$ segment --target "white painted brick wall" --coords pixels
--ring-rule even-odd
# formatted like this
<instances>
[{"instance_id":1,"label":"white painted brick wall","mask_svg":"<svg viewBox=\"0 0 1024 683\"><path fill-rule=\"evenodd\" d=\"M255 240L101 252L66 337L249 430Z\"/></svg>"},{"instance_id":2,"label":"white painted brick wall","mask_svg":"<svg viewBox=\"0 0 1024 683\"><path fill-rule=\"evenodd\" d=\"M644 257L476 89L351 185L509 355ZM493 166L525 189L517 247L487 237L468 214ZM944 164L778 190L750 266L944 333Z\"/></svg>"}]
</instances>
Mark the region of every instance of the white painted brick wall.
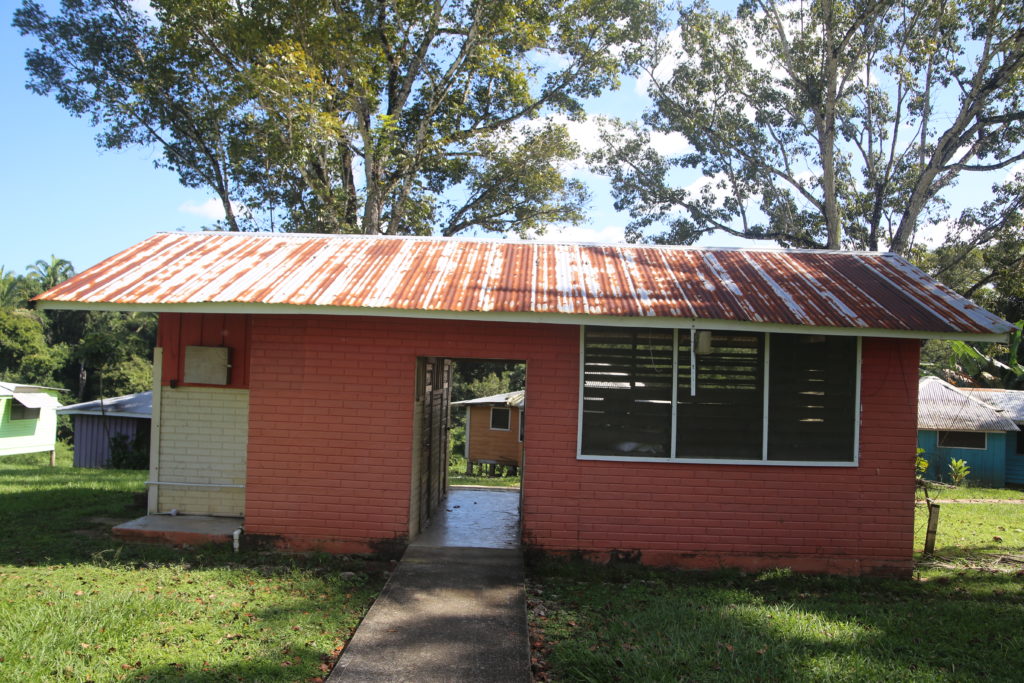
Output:
<instances>
[{"instance_id":1,"label":"white painted brick wall","mask_svg":"<svg viewBox=\"0 0 1024 683\"><path fill-rule=\"evenodd\" d=\"M247 390L198 387L162 388L159 469L159 481L213 484L245 484L249 395ZM165 512L176 509L183 514L242 516L244 512L244 488L227 488L164 486L159 488L158 511Z\"/></svg>"}]
</instances>

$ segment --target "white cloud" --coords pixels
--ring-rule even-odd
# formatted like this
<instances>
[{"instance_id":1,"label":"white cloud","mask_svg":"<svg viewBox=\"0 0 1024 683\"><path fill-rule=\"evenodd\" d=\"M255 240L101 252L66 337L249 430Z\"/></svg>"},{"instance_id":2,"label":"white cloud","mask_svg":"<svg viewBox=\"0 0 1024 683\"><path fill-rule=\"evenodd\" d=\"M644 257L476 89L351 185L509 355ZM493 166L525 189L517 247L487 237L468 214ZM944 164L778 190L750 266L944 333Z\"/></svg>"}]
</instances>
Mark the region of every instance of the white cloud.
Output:
<instances>
[{"instance_id":1,"label":"white cloud","mask_svg":"<svg viewBox=\"0 0 1024 683\"><path fill-rule=\"evenodd\" d=\"M580 226L572 226L550 227L542 236L531 235L532 239L543 242L594 243L611 244L622 244L626 242L624 225L610 225L603 228Z\"/></svg>"},{"instance_id":2,"label":"white cloud","mask_svg":"<svg viewBox=\"0 0 1024 683\"><path fill-rule=\"evenodd\" d=\"M208 220L222 220L225 216L224 208L220 200L215 198L210 198L204 202L198 203L192 200L186 201L178 207L178 211L184 213L198 216ZM233 207L237 210L237 206Z\"/></svg>"},{"instance_id":3,"label":"white cloud","mask_svg":"<svg viewBox=\"0 0 1024 683\"><path fill-rule=\"evenodd\" d=\"M1002 182L1007 182L1011 181L1019 174L1024 174L1024 160L1014 165L1009 168L1003 181Z\"/></svg>"},{"instance_id":4,"label":"white cloud","mask_svg":"<svg viewBox=\"0 0 1024 683\"><path fill-rule=\"evenodd\" d=\"M664 156L670 156L679 155L693 151L693 147L685 136L678 132L663 133L661 132L651 132L650 136L651 140L651 146L660 154Z\"/></svg>"},{"instance_id":5,"label":"white cloud","mask_svg":"<svg viewBox=\"0 0 1024 683\"><path fill-rule=\"evenodd\" d=\"M916 230L914 236L914 241L931 249L938 247L944 243L949 229L953 223L949 220L945 220L932 223L928 223L920 224Z\"/></svg>"},{"instance_id":6,"label":"white cloud","mask_svg":"<svg viewBox=\"0 0 1024 683\"><path fill-rule=\"evenodd\" d=\"M146 15L153 24L158 23L156 12L150 1L151 0L129 0L129 4L132 9L142 14Z\"/></svg>"}]
</instances>

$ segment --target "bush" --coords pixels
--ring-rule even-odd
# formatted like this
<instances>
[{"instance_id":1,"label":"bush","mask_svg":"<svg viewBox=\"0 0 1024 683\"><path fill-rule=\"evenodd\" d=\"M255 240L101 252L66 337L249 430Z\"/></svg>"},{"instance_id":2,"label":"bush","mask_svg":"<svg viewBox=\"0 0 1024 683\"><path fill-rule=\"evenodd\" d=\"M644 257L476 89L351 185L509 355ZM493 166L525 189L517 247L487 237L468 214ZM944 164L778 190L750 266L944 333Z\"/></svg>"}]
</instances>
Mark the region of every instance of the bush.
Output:
<instances>
[{"instance_id":1,"label":"bush","mask_svg":"<svg viewBox=\"0 0 1024 683\"><path fill-rule=\"evenodd\" d=\"M149 468L149 439L147 434L139 433L135 438L130 440L125 434L116 434L111 436L109 441L110 451L110 467L114 469L127 469L140 470Z\"/></svg>"},{"instance_id":2,"label":"bush","mask_svg":"<svg viewBox=\"0 0 1024 683\"><path fill-rule=\"evenodd\" d=\"M961 486L966 480L971 471L965 460L961 459L951 459L949 466L951 480L954 486Z\"/></svg>"}]
</instances>

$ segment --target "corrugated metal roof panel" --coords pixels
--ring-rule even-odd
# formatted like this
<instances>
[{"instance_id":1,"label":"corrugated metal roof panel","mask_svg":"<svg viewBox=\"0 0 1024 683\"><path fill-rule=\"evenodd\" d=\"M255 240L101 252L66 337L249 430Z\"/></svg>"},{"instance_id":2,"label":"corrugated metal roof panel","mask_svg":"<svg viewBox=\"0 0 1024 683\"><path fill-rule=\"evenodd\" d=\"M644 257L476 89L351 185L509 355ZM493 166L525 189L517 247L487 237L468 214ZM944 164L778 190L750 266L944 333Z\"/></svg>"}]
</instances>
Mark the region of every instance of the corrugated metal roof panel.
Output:
<instances>
[{"instance_id":1,"label":"corrugated metal roof panel","mask_svg":"<svg viewBox=\"0 0 1024 683\"><path fill-rule=\"evenodd\" d=\"M103 415L114 417L148 418L152 416L152 391L101 399L65 406L57 410L57 414L80 415Z\"/></svg>"},{"instance_id":2,"label":"corrugated metal roof panel","mask_svg":"<svg viewBox=\"0 0 1024 683\"><path fill-rule=\"evenodd\" d=\"M919 384L918 429L982 432L989 431L1018 431L1018 427L1012 419L989 405L971 397L967 394L937 377L926 377L921 379Z\"/></svg>"},{"instance_id":3,"label":"corrugated metal roof panel","mask_svg":"<svg viewBox=\"0 0 1024 683\"><path fill-rule=\"evenodd\" d=\"M978 388L962 389L972 397L983 401L1001 411L1017 423L1024 424L1024 390L1013 390Z\"/></svg>"},{"instance_id":4,"label":"corrugated metal roof panel","mask_svg":"<svg viewBox=\"0 0 1024 683\"><path fill-rule=\"evenodd\" d=\"M525 405L525 392L520 390L501 394L475 398L451 403L452 406L473 405L507 405L513 407L521 407Z\"/></svg>"},{"instance_id":5,"label":"corrugated metal roof panel","mask_svg":"<svg viewBox=\"0 0 1024 683\"><path fill-rule=\"evenodd\" d=\"M1012 326L935 282L901 258L892 254L574 244L458 239L225 233L161 233L103 262L37 297L46 307L74 304L141 305L164 310L187 310L189 305L214 303L269 304L323 307L326 314L342 308L435 312L654 317L977 335L1006 334Z\"/></svg>"}]
</instances>

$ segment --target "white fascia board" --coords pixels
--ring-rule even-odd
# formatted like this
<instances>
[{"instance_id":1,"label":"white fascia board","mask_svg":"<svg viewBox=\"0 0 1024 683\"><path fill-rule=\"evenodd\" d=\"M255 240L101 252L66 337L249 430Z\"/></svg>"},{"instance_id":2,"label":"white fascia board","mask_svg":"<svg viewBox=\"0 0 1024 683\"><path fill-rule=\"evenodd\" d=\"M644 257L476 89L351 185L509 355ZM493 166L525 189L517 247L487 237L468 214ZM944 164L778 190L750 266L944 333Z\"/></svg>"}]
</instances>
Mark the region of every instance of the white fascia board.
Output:
<instances>
[{"instance_id":1,"label":"white fascia board","mask_svg":"<svg viewBox=\"0 0 1024 683\"><path fill-rule=\"evenodd\" d=\"M217 302L165 304L37 301L36 306L41 310L79 310L172 313L189 313L359 316L549 324L663 328L695 327L706 330L751 331L780 333L915 339L959 340L983 342L1009 342L1009 332L967 333L947 331L897 330L876 328L825 327L804 325L654 316L607 316L580 314L461 311L444 311L257 303Z\"/></svg>"}]
</instances>

